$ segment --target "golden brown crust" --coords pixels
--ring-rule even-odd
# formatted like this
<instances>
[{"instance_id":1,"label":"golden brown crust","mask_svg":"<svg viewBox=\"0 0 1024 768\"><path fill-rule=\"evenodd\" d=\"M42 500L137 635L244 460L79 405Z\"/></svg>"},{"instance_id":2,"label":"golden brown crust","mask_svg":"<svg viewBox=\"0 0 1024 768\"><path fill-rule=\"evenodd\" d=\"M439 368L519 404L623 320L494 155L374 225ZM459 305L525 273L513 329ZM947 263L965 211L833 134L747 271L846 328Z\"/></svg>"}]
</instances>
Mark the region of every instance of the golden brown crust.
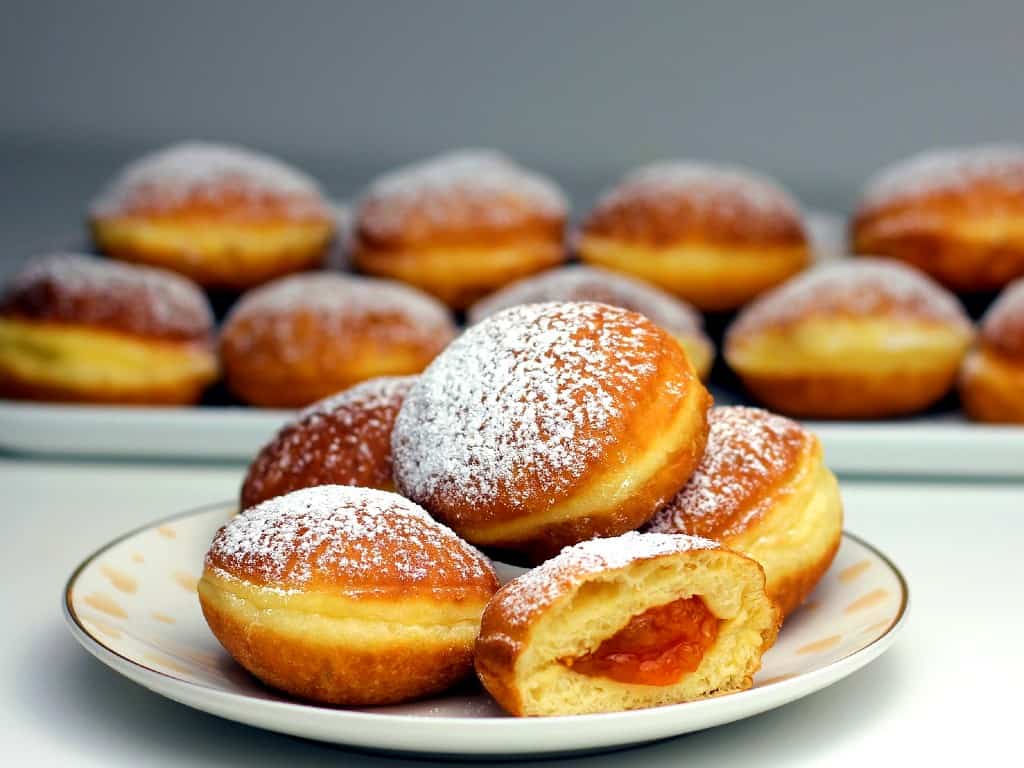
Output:
<instances>
[{"instance_id":1,"label":"golden brown crust","mask_svg":"<svg viewBox=\"0 0 1024 768\"><path fill-rule=\"evenodd\" d=\"M209 342L213 326L213 316L207 300L198 287L178 275L146 267L134 267L76 254L55 254L33 260L7 284L0 299L0 316L42 323L73 325L107 330L148 339L188 342Z\"/></svg>"},{"instance_id":2,"label":"golden brown crust","mask_svg":"<svg viewBox=\"0 0 1024 768\"><path fill-rule=\"evenodd\" d=\"M796 417L830 419L862 419L885 418L922 411L942 398L952 387L957 375L958 361L954 360L947 366L930 370L877 371L860 374L854 372L824 373L795 373L787 375L776 375L753 372L740 372L740 378L756 401L782 413Z\"/></svg>"},{"instance_id":3,"label":"golden brown crust","mask_svg":"<svg viewBox=\"0 0 1024 768\"><path fill-rule=\"evenodd\" d=\"M777 605L782 617L787 617L800 607L818 584L831 565L841 544L842 536L837 534L832 545L819 557L807 563L801 568L790 571L783 579L773 583L770 594Z\"/></svg>"},{"instance_id":4,"label":"golden brown crust","mask_svg":"<svg viewBox=\"0 0 1024 768\"><path fill-rule=\"evenodd\" d=\"M1006 358L984 346L972 350L965 359L959 379L959 392L964 407L971 420L993 423L1024 424L1024 363L1018 358Z\"/></svg>"},{"instance_id":5,"label":"golden brown crust","mask_svg":"<svg viewBox=\"0 0 1024 768\"><path fill-rule=\"evenodd\" d=\"M897 258L918 267L954 290L966 292L995 290L1024 273L1024 148L1009 146L985 146L924 153L888 169L869 185L851 222L851 239L855 252Z\"/></svg>"},{"instance_id":6,"label":"golden brown crust","mask_svg":"<svg viewBox=\"0 0 1024 768\"><path fill-rule=\"evenodd\" d=\"M682 490L658 512L645 529L652 532L675 533L701 537L727 544L728 538L742 533L759 521L767 513L782 489L801 474L808 462L821 460L816 437L796 422L761 409L738 406L721 406L710 410L708 443L699 463Z\"/></svg>"},{"instance_id":7,"label":"golden brown crust","mask_svg":"<svg viewBox=\"0 0 1024 768\"><path fill-rule=\"evenodd\" d=\"M415 374L422 370L455 335L456 329L448 311L433 299L407 287L385 281L326 273L312 273L279 280L243 297L226 319L222 332L220 350L228 386L245 401L258 405L286 407L303 406L375 376Z\"/></svg>"},{"instance_id":8,"label":"golden brown crust","mask_svg":"<svg viewBox=\"0 0 1024 768\"><path fill-rule=\"evenodd\" d=\"M319 642L314 637L302 638L283 635L266 626L239 621L236 617L212 604L200 594L200 601L204 616L214 634L231 656L256 677L268 685L305 699L322 703L352 706L376 706L415 699L443 691L468 675L472 669L472 648L454 645L432 648L419 645L397 645L387 648L360 649L352 646L342 648Z\"/></svg>"},{"instance_id":9,"label":"golden brown crust","mask_svg":"<svg viewBox=\"0 0 1024 768\"><path fill-rule=\"evenodd\" d=\"M390 444L391 430L405 394L414 381L414 377L383 377L370 380L313 405L282 428L274 438L263 447L249 468L241 489L241 505L243 509L291 491L323 484L351 485L388 490L394 489Z\"/></svg>"},{"instance_id":10,"label":"golden brown crust","mask_svg":"<svg viewBox=\"0 0 1024 768\"><path fill-rule=\"evenodd\" d=\"M1007 286L987 311L980 325L979 340L984 348L1003 358L1024 362L1024 279L1020 279Z\"/></svg>"},{"instance_id":11,"label":"golden brown crust","mask_svg":"<svg viewBox=\"0 0 1024 768\"><path fill-rule=\"evenodd\" d=\"M786 192L769 180L749 172L731 168L679 163L668 163L639 169L629 176L603 198L587 218L583 226L583 236L594 235L634 243L663 247L686 243L775 247L807 244L807 239L799 209Z\"/></svg>"}]
</instances>

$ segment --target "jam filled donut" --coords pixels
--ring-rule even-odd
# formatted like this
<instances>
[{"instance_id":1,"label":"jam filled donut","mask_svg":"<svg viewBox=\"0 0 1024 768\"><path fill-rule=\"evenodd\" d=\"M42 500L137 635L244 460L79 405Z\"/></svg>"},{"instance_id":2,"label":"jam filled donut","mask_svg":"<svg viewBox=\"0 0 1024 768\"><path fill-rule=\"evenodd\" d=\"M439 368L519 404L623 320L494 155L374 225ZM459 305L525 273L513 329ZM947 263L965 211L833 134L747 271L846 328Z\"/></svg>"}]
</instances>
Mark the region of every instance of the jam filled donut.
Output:
<instances>
[{"instance_id":1,"label":"jam filled donut","mask_svg":"<svg viewBox=\"0 0 1024 768\"><path fill-rule=\"evenodd\" d=\"M418 374L454 336L457 330L446 307L424 293L395 282L322 272L301 274L280 279L244 295L229 314L222 329L220 350L228 386L240 399L258 406L291 407L304 406L367 379L384 375Z\"/></svg>"},{"instance_id":2,"label":"jam filled donut","mask_svg":"<svg viewBox=\"0 0 1024 768\"><path fill-rule=\"evenodd\" d=\"M258 505L233 519L215 535L198 589L203 615L217 639L242 666L269 686L318 703L357 706L383 705L423 697L446 689L472 671L473 646L484 607L499 585L489 561L410 501L394 494L371 489L331 485L300 490Z\"/></svg>"},{"instance_id":3,"label":"jam filled donut","mask_svg":"<svg viewBox=\"0 0 1024 768\"><path fill-rule=\"evenodd\" d=\"M295 490L325 484L349 485L394 490L390 441L393 424L406 394L415 377L381 377L369 380L312 405L283 427L271 441L263 447L249 468L241 490L241 505L243 509Z\"/></svg>"},{"instance_id":4,"label":"jam filled donut","mask_svg":"<svg viewBox=\"0 0 1024 768\"><path fill-rule=\"evenodd\" d=\"M524 169L500 153L483 150L467 150L442 155L382 176L370 186L356 212L352 245L354 264L363 272L409 282L461 310L477 299L509 282L561 263L564 259L564 231L568 205L562 193L550 180Z\"/></svg>"},{"instance_id":5,"label":"jam filled donut","mask_svg":"<svg viewBox=\"0 0 1024 768\"><path fill-rule=\"evenodd\" d=\"M914 268L893 261L859 258L822 265L766 294L742 311L726 334L724 357L756 399L776 410L792 415L825 418L872 418L911 413L925 409L950 390L974 330L957 298Z\"/></svg>"},{"instance_id":6,"label":"jam filled donut","mask_svg":"<svg viewBox=\"0 0 1024 768\"><path fill-rule=\"evenodd\" d=\"M706 379L712 365L714 354L714 345L703 331L703 319L697 311L685 302L646 283L617 273L581 265L574 265L545 272L516 282L475 303L468 311L467 318L470 323L475 323L502 309L523 304L557 301L589 301L610 304L640 313L671 334L683 347L701 378Z\"/></svg>"},{"instance_id":7,"label":"jam filled donut","mask_svg":"<svg viewBox=\"0 0 1024 768\"><path fill-rule=\"evenodd\" d=\"M800 209L793 199L773 181L744 169L685 162L669 162L644 167L632 173L600 200L585 222L576 244L580 258L585 262L634 275L675 294L703 310L731 310L803 269L810 261L810 248Z\"/></svg>"},{"instance_id":8,"label":"jam filled donut","mask_svg":"<svg viewBox=\"0 0 1024 768\"><path fill-rule=\"evenodd\" d=\"M780 624L778 609L765 592L765 573L755 561L697 536L629 533L620 537L588 541L564 550L561 554L504 586L487 605L476 644L475 667L484 686L507 712L519 716L565 715L619 711L673 704L750 688L764 652L774 643Z\"/></svg>"},{"instance_id":9,"label":"jam filled donut","mask_svg":"<svg viewBox=\"0 0 1024 768\"><path fill-rule=\"evenodd\" d=\"M961 372L960 383L961 398L969 416L978 421L1024 424L1024 277L1009 285L987 312L982 320L978 346L968 354Z\"/></svg>"},{"instance_id":10,"label":"jam filled donut","mask_svg":"<svg viewBox=\"0 0 1024 768\"><path fill-rule=\"evenodd\" d=\"M536 561L556 553L564 546L597 536L613 536L638 527L683 486L703 453L711 400L679 345L663 330L637 313L597 303L548 303L513 307L486 318L454 341L422 375L408 393L391 433L396 487L474 544L517 551Z\"/></svg>"},{"instance_id":11,"label":"jam filled donut","mask_svg":"<svg viewBox=\"0 0 1024 768\"><path fill-rule=\"evenodd\" d=\"M123 170L91 206L90 223L97 248L114 258L160 266L187 275L205 287L240 290L292 272L314 268L322 263L335 231L335 217L315 181L303 173L267 155L234 146L195 142L174 145L139 159Z\"/></svg>"},{"instance_id":12,"label":"jam filled donut","mask_svg":"<svg viewBox=\"0 0 1024 768\"><path fill-rule=\"evenodd\" d=\"M59 254L35 259L9 282L0 298L0 396L36 400L142 404L189 404L198 400L204 388L217 377L217 364L213 343L213 318L208 302L198 287L180 276L162 270L107 261L77 254Z\"/></svg>"},{"instance_id":13,"label":"jam filled donut","mask_svg":"<svg viewBox=\"0 0 1024 768\"><path fill-rule=\"evenodd\" d=\"M786 616L802 603L829 567L841 542L842 504L836 479L825 465L819 439L792 420L755 408L731 406L713 408L710 417L710 432L704 456L684 489L650 521L645 531L694 535L708 538L758 561L765 570L768 594L778 605Z\"/></svg>"},{"instance_id":14,"label":"jam filled donut","mask_svg":"<svg viewBox=\"0 0 1024 768\"><path fill-rule=\"evenodd\" d=\"M869 183L851 225L851 239L855 252L894 258L914 265L956 292L995 291L1024 273L1024 145L986 145L973 147L931 151L910 158L884 171Z\"/></svg>"}]
</instances>

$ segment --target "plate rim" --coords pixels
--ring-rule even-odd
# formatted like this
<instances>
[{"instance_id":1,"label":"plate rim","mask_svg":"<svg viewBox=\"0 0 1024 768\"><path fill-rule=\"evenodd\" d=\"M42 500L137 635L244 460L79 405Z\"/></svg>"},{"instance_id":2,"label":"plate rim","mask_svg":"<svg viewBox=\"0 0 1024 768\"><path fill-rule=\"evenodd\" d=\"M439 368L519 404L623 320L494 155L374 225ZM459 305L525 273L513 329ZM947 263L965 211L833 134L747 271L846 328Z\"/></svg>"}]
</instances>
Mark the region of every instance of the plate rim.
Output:
<instances>
[{"instance_id":1,"label":"plate rim","mask_svg":"<svg viewBox=\"0 0 1024 768\"><path fill-rule=\"evenodd\" d=\"M121 534L92 551L73 569L62 591L62 612L71 634L84 649L114 671L131 681L186 706L201 709L141 682L148 677L167 684L201 690L219 701L271 711L281 709L295 713L316 712L318 717L337 715L347 720L381 725L415 722L428 722L439 727L479 723L481 718L458 716L430 716L411 713L385 713L326 707L294 700L263 699L187 680L148 666L117 651L87 629L74 609L72 595L76 583L82 572L117 545L136 535L179 520L237 506L237 502L232 500L205 504L148 521ZM841 671L832 681L809 691L813 692L840 680L869 663L886 650L907 622L911 603L909 584L904 574L891 558L871 543L844 528L841 533L881 560L896 577L901 592L899 609L887 628L869 643L815 670L769 683L730 695L658 707L617 712L541 717L485 717L489 727L507 731L547 729L552 730L576 723L625 724L651 717L652 711L665 714L686 706L687 711L706 710L738 695L747 699L769 694L763 692L799 688L810 680L836 672L837 667L852 667ZM440 754L440 749L398 749L405 753ZM761 711L767 711L797 698L781 696L782 701ZM461 750L449 754L483 755L492 753ZM120 666L136 670L138 679L124 672ZM524 751L522 755L546 753L541 751ZM851 666L851 662L862 659L864 663ZM576 752L586 748L570 748L567 752ZM225 714L213 713L230 720Z\"/></svg>"}]
</instances>

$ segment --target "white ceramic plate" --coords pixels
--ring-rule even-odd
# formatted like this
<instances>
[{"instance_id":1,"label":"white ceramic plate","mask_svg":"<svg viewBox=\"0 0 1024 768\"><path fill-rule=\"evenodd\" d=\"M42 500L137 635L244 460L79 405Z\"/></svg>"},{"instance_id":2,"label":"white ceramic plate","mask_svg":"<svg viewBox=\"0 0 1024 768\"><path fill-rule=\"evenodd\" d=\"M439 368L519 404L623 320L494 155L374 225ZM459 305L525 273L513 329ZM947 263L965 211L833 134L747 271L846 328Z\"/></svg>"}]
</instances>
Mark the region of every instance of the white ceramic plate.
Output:
<instances>
[{"instance_id":1,"label":"white ceramic plate","mask_svg":"<svg viewBox=\"0 0 1024 768\"><path fill-rule=\"evenodd\" d=\"M303 705L264 688L231 660L205 626L194 589L205 552L217 528L234 513L233 505L219 504L148 526L115 540L82 563L68 581L63 607L73 635L90 653L121 674L168 698L216 715L283 733L367 749L455 756L528 756L606 749L660 739L744 718L782 705L830 685L875 659L891 645L906 616L909 595L903 577L891 562L865 542L845 533L836 561L806 605L787 621L775 646L769 652L751 690L705 701L623 713L537 719L517 719L504 716L482 690L471 684L445 696L402 706L354 710ZM504 578L512 577L517 569L508 566L498 569Z\"/></svg>"},{"instance_id":2,"label":"white ceramic plate","mask_svg":"<svg viewBox=\"0 0 1024 768\"><path fill-rule=\"evenodd\" d=\"M0 449L24 453L183 459L249 461L290 415L291 411L255 409L237 406L180 408L115 407L26 403L0 400ZM837 472L885 475L992 477L1024 477L1024 427L975 425L958 416L946 415L891 422L805 422L822 440L830 467ZM737 398L715 389L716 402L725 404Z\"/></svg>"}]
</instances>

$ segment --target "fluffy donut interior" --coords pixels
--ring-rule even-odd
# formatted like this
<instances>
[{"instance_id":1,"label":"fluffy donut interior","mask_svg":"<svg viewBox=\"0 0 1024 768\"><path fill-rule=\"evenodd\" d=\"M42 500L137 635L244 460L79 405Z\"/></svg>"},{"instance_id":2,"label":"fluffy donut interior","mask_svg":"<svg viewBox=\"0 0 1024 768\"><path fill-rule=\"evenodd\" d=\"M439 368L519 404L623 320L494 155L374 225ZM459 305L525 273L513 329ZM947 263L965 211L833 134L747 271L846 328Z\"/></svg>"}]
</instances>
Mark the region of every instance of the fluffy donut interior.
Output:
<instances>
[{"instance_id":1,"label":"fluffy donut interior","mask_svg":"<svg viewBox=\"0 0 1024 768\"><path fill-rule=\"evenodd\" d=\"M745 374L766 376L803 374L818 375L825 373L870 373L879 375L895 371L904 372L956 369L971 339L970 331L958 327L909 319L885 317L871 318L809 318L786 328L768 329L727 342L726 354L730 364Z\"/></svg>"},{"instance_id":2,"label":"fluffy donut interior","mask_svg":"<svg viewBox=\"0 0 1024 768\"><path fill-rule=\"evenodd\" d=\"M100 329L32 322L3 318L0 322L0 369L20 379L44 385L75 388L112 387L123 390L152 388L193 380L207 381L215 378L217 365L212 352L200 344L139 338Z\"/></svg>"},{"instance_id":3,"label":"fluffy donut interior","mask_svg":"<svg viewBox=\"0 0 1024 768\"><path fill-rule=\"evenodd\" d=\"M621 441L620 452L624 460L609 463L606 469L597 471L576 491L544 512L497 523L491 522L478 526L464 525L468 537L476 543L498 545L532 538L539 529L579 518L599 518L613 514L658 475L679 451L681 445L690 445L705 423L709 399L704 389L694 379L682 401L662 384L657 385L657 395Z\"/></svg>"},{"instance_id":4,"label":"fluffy donut interior","mask_svg":"<svg viewBox=\"0 0 1024 768\"><path fill-rule=\"evenodd\" d=\"M618 570L604 572L559 600L536 621L524 650L516 661L515 676L525 715L582 714L657 706L746 689L760 665L761 656L774 640L777 623L776 608L764 592L763 574L757 565L728 551L693 552L687 558L667 557L646 560ZM706 651L697 669L676 683L663 686L630 684L574 671L558 660L579 657L595 650L606 639L616 634L635 616L651 608L696 594L720 621L718 638Z\"/></svg>"},{"instance_id":5,"label":"fluffy donut interior","mask_svg":"<svg viewBox=\"0 0 1024 768\"><path fill-rule=\"evenodd\" d=\"M788 611L803 599L803 592L813 584L813 574L808 574L809 569L816 571L834 552L841 534L843 512L838 483L834 475L824 464L820 445L815 439L809 452L803 456L797 474L763 502L771 506L758 522L724 542L728 546L758 561L765 569L768 593ZM803 579L811 579L809 584L801 583Z\"/></svg>"},{"instance_id":6,"label":"fluffy donut interior","mask_svg":"<svg viewBox=\"0 0 1024 768\"><path fill-rule=\"evenodd\" d=\"M422 648L470 647L476 638L485 602L480 600L436 599L396 596L354 595L320 592L289 592L256 585L207 568L198 584L200 598L242 626L270 630L277 635L335 648L348 648L361 651L413 644Z\"/></svg>"},{"instance_id":7,"label":"fluffy donut interior","mask_svg":"<svg viewBox=\"0 0 1024 768\"><path fill-rule=\"evenodd\" d=\"M685 243L664 247L619 241L611 238L589 235L581 238L578 249L584 261L629 273L665 288L692 301L702 309L728 309L783 281L809 262L809 250L805 244L782 246L718 246L708 243Z\"/></svg>"}]
</instances>

